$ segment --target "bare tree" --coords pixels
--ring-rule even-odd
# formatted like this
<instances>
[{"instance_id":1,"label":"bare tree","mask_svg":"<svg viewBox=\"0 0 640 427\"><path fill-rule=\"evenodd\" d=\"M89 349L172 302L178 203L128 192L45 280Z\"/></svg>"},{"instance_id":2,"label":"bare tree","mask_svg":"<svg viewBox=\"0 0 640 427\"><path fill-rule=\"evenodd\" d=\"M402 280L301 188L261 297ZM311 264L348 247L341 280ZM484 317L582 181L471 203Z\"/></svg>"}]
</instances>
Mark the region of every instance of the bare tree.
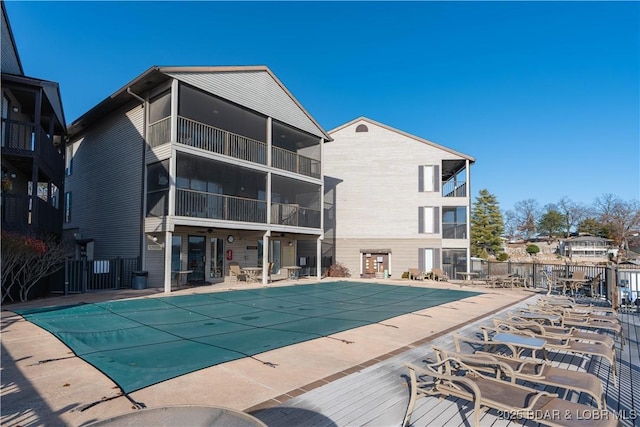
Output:
<instances>
[{"instance_id":1,"label":"bare tree","mask_svg":"<svg viewBox=\"0 0 640 427\"><path fill-rule=\"evenodd\" d=\"M41 239L2 232L1 275L1 292L2 303L7 298L12 299L12 288L17 287L20 300L26 302L30 290L42 279L64 267L64 259L72 253L66 244L49 237Z\"/></svg>"},{"instance_id":2,"label":"bare tree","mask_svg":"<svg viewBox=\"0 0 640 427\"><path fill-rule=\"evenodd\" d=\"M570 237L571 231L577 229L578 224L586 217L587 211L586 207L570 200L567 196L563 196L556 206L555 206L559 213L563 214L566 237Z\"/></svg>"},{"instance_id":3,"label":"bare tree","mask_svg":"<svg viewBox=\"0 0 640 427\"><path fill-rule=\"evenodd\" d=\"M623 251L628 251L629 247L628 243L629 239L634 232L640 225L640 202L637 200L626 202L611 194L606 194L596 200L596 204L600 217L600 221L606 225L611 229L614 242Z\"/></svg>"},{"instance_id":4,"label":"bare tree","mask_svg":"<svg viewBox=\"0 0 640 427\"><path fill-rule=\"evenodd\" d=\"M505 235L510 241L521 237L521 233L519 232L519 228L516 214L513 210L509 210L504 213L504 229Z\"/></svg>"},{"instance_id":5,"label":"bare tree","mask_svg":"<svg viewBox=\"0 0 640 427\"><path fill-rule=\"evenodd\" d=\"M523 235L526 240L530 240L536 230L536 226L540 212L540 208L537 201L534 199L529 199L517 202L514 206L516 221L518 229Z\"/></svg>"}]
</instances>

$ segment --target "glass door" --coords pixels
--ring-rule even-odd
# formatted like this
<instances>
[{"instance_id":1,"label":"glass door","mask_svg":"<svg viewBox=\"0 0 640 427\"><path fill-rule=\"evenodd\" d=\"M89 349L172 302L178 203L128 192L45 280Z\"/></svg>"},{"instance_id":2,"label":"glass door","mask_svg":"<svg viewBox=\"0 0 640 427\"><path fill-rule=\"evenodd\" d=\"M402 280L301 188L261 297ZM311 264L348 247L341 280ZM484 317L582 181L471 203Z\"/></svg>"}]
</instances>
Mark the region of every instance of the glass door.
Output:
<instances>
[{"instance_id":1,"label":"glass door","mask_svg":"<svg viewBox=\"0 0 640 427\"><path fill-rule=\"evenodd\" d=\"M204 281L205 277L205 273L204 269L205 265L205 260L206 240L205 236L188 236L188 243L187 262L188 270L192 271L188 276L188 281Z\"/></svg>"},{"instance_id":2,"label":"glass door","mask_svg":"<svg viewBox=\"0 0 640 427\"><path fill-rule=\"evenodd\" d=\"M214 237L210 239L210 278L223 278L224 248L224 240Z\"/></svg>"}]
</instances>

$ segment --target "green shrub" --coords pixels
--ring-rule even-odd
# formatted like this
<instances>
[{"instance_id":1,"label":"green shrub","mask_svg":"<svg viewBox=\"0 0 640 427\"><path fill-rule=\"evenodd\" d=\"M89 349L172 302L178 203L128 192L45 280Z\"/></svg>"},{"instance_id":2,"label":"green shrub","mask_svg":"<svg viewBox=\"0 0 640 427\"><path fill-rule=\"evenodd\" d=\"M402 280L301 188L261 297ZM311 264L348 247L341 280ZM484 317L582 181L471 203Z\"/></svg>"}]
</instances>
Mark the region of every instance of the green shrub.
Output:
<instances>
[{"instance_id":1,"label":"green shrub","mask_svg":"<svg viewBox=\"0 0 640 427\"><path fill-rule=\"evenodd\" d=\"M505 261L509 259L509 255L506 253L504 252L502 252L498 254L496 258L499 261Z\"/></svg>"},{"instance_id":2,"label":"green shrub","mask_svg":"<svg viewBox=\"0 0 640 427\"><path fill-rule=\"evenodd\" d=\"M407 271L408 272L403 272L401 278L404 279L408 279L409 277L409 272Z\"/></svg>"},{"instance_id":3,"label":"green shrub","mask_svg":"<svg viewBox=\"0 0 640 427\"><path fill-rule=\"evenodd\" d=\"M540 252L540 248L536 245L535 244L531 244L527 246L526 251L527 253L531 255L536 254Z\"/></svg>"}]
</instances>

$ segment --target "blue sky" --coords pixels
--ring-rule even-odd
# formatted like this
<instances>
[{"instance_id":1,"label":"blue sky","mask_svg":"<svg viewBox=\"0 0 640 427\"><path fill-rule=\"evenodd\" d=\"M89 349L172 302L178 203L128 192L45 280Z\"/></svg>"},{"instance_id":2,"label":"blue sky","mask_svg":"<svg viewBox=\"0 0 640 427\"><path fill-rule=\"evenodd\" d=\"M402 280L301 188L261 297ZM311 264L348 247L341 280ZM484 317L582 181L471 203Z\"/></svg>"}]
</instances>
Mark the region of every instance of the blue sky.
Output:
<instances>
[{"instance_id":1,"label":"blue sky","mask_svg":"<svg viewBox=\"0 0 640 427\"><path fill-rule=\"evenodd\" d=\"M362 115L477 158L472 170L473 198L481 188L495 195L504 211L520 200L535 199L541 206L567 198L591 206L596 197L611 193L627 201L640 198L640 2L122 2L7 2L6 6L26 75L60 82L66 117L69 123L153 65L267 65L327 131Z\"/></svg>"}]
</instances>

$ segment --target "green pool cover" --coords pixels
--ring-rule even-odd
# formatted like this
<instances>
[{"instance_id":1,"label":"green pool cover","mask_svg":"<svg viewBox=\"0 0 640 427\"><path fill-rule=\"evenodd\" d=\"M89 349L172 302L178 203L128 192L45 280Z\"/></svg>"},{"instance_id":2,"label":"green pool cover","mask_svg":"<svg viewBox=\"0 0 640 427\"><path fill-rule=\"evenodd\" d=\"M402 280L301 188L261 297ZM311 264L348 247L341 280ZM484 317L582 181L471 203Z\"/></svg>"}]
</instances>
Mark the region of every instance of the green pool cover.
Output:
<instances>
[{"instance_id":1,"label":"green pool cover","mask_svg":"<svg viewBox=\"0 0 640 427\"><path fill-rule=\"evenodd\" d=\"M100 303L17 311L24 318L52 333L72 349L75 354L108 375L126 394L177 376L222 363L377 322L397 316L479 294L474 292L340 281L316 284L241 290L214 293L114 301Z\"/></svg>"}]
</instances>

